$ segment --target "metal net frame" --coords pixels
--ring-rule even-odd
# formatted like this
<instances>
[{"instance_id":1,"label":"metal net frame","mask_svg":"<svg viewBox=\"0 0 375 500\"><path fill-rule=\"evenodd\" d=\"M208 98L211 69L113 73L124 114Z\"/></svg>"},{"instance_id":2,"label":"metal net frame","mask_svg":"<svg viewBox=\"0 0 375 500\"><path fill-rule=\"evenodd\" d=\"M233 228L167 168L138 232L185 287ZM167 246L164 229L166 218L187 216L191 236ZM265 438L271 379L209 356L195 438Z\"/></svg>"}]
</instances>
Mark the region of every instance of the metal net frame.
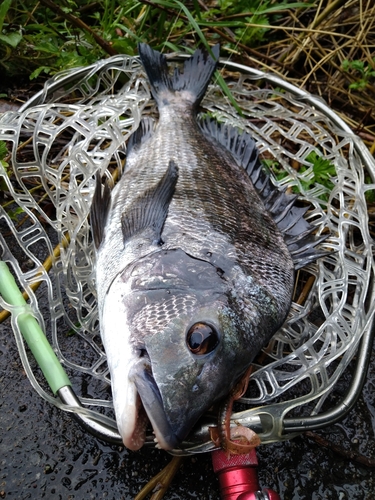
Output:
<instances>
[{"instance_id":1,"label":"metal net frame","mask_svg":"<svg viewBox=\"0 0 375 500\"><path fill-rule=\"evenodd\" d=\"M257 429L263 443L288 438L308 421L325 412L327 399L336 383L356 354L363 337L371 335L375 307L373 245L369 231L366 192L374 189L375 163L364 144L350 130L341 119L320 100L274 76L240 65L223 61L224 77L242 112L241 117L215 82L210 86L202 104L203 112L248 132L255 138L262 159L276 185L298 192L301 202L311 205L306 217L316 229L316 234L330 235L321 246L328 254L297 273L294 300L287 320L255 362L247 394L241 401L245 408L231 416L233 425L239 422ZM97 170L115 183L125 167L127 140L145 114L156 115L147 80L137 58L116 56L85 68L75 69L58 75L46 83L44 89L18 111L5 113L0 119L0 140L6 141L11 152L12 180L8 175L6 167L0 165L0 181L6 185L6 198L0 210L0 257L9 264L20 288L27 292L31 309L72 381L86 415L108 421L113 418L106 357L100 339L93 268L95 256L88 218ZM12 312L12 324L23 364L33 386L42 397L62 408L73 410L51 395L29 359L17 323L18 310L0 298L0 306ZM310 153L330 162L336 173L325 185L314 182L314 167ZM214 446L209 440L198 444L193 439L184 444L185 453L211 450ZM51 255L52 268L48 273L42 263Z\"/></svg>"}]
</instances>

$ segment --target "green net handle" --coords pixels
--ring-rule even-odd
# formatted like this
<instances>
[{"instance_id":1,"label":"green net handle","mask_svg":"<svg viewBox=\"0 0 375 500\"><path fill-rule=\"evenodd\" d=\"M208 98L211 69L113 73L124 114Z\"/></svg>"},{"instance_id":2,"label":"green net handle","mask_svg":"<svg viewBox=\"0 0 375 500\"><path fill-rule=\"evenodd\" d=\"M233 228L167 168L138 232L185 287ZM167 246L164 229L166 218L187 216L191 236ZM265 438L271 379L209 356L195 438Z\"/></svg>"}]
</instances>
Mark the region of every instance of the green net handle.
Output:
<instances>
[{"instance_id":1,"label":"green net handle","mask_svg":"<svg viewBox=\"0 0 375 500\"><path fill-rule=\"evenodd\" d=\"M0 293L6 303L8 303L14 311L14 307L18 308L17 320L21 333L37 362L54 395L63 387L71 384L69 379L40 326L32 314L30 308L19 289L6 263L0 260Z\"/></svg>"}]
</instances>

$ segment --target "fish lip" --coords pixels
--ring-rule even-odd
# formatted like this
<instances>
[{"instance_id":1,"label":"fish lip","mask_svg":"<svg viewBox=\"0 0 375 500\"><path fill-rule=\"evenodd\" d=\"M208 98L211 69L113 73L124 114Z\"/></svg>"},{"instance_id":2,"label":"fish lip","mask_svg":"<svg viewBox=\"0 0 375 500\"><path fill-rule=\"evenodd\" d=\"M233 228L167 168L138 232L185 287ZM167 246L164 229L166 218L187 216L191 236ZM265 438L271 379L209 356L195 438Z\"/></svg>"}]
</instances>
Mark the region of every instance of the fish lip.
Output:
<instances>
[{"instance_id":1,"label":"fish lip","mask_svg":"<svg viewBox=\"0 0 375 500\"><path fill-rule=\"evenodd\" d=\"M146 438L146 430L149 423L149 420L142 403L138 393L136 391L136 411L134 417L134 425L129 424L129 420L130 419L126 418L126 428L119 426L119 430L123 440L124 445L129 449L133 451L137 451L144 445Z\"/></svg>"},{"instance_id":2,"label":"fish lip","mask_svg":"<svg viewBox=\"0 0 375 500\"><path fill-rule=\"evenodd\" d=\"M138 394L155 433L155 440L160 448L167 450L175 449L179 444L182 441L174 431L166 416L162 399L161 394L152 373L151 363L146 353L133 367L129 374L129 378L133 381L136 387Z\"/></svg>"}]
</instances>

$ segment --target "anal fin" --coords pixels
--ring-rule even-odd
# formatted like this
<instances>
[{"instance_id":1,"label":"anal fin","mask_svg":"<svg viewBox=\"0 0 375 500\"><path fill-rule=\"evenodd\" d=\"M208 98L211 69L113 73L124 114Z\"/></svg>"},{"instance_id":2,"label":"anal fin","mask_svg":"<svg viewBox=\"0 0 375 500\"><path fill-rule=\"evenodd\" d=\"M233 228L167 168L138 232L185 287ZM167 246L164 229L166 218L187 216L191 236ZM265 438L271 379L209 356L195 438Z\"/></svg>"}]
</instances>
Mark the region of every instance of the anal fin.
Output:
<instances>
[{"instance_id":1,"label":"anal fin","mask_svg":"<svg viewBox=\"0 0 375 500\"><path fill-rule=\"evenodd\" d=\"M146 237L150 239L151 243L160 243L162 230L168 211L169 205L173 196L178 177L178 168L175 162L171 160L165 173L156 186L145 191L143 195L136 198L127 210L123 214L121 220L124 243L137 233L144 232Z\"/></svg>"}]
</instances>

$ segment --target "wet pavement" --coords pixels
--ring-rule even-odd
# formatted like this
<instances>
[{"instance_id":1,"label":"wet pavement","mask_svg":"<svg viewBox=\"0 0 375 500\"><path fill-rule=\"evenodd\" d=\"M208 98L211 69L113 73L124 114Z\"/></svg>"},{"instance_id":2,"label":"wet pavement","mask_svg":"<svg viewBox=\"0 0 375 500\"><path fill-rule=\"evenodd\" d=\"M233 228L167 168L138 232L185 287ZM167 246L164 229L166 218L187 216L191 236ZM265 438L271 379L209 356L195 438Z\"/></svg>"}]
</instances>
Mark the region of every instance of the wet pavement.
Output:
<instances>
[{"instance_id":1,"label":"wet pavement","mask_svg":"<svg viewBox=\"0 0 375 500\"><path fill-rule=\"evenodd\" d=\"M171 458L166 452L148 449L133 453L121 447L106 444L89 435L68 415L42 400L32 388L23 370L8 319L0 328L0 498L23 500L28 499L45 499L77 500L100 499L126 500L134 498L143 485L164 467ZM301 436L292 440L260 447L258 455L260 463L259 472L261 485L276 489L284 500L309 500L328 499L373 500L375 496L373 469L348 459L305 436ZM375 356L373 354L368 377L362 396L354 409L344 421L328 428L320 433L324 438L347 452L354 452L371 459L375 459ZM212 471L210 455L201 455L186 458L165 499L188 499L215 500L219 498L218 482Z\"/></svg>"}]
</instances>

